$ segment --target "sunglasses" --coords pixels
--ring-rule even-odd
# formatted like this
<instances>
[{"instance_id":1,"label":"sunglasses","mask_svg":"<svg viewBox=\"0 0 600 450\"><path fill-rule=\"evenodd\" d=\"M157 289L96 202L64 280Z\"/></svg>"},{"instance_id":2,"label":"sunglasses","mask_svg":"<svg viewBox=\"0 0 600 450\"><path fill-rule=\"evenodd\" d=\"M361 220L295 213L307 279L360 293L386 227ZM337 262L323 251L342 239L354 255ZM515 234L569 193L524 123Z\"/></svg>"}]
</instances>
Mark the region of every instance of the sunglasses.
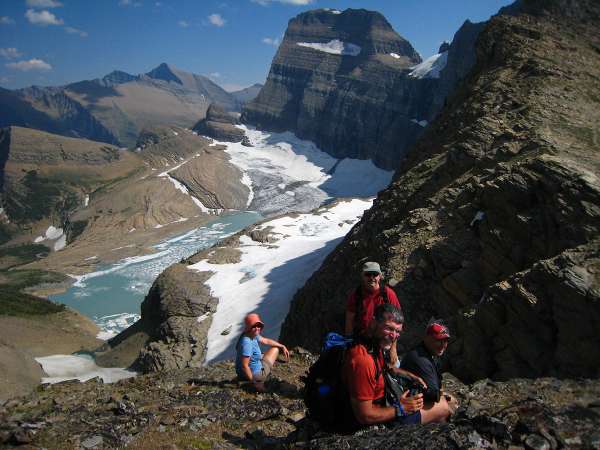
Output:
<instances>
[{"instance_id":1,"label":"sunglasses","mask_svg":"<svg viewBox=\"0 0 600 450\"><path fill-rule=\"evenodd\" d=\"M257 323L258 324L254 324L251 328L253 329L257 328L259 329L263 329L264 325Z\"/></svg>"},{"instance_id":2,"label":"sunglasses","mask_svg":"<svg viewBox=\"0 0 600 450\"><path fill-rule=\"evenodd\" d=\"M381 275L377 272L364 272L363 275L368 278L374 277L378 277L376 276Z\"/></svg>"}]
</instances>

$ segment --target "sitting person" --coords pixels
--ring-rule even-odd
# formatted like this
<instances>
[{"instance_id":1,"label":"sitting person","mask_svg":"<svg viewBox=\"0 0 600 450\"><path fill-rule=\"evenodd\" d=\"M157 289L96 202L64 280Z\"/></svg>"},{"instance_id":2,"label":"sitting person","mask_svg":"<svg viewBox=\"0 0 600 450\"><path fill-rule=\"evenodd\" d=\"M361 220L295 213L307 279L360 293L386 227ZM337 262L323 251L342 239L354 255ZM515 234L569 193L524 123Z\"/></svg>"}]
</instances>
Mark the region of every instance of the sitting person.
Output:
<instances>
[{"instance_id":1,"label":"sitting person","mask_svg":"<svg viewBox=\"0 0 600 450\"><path fill-rule=\"evenodd\" d=\"M264 391L264 382L269 375L274 364L281 350L285 358L289 359L289 353L287 347L274 340L261 336L261 332L264 327L264 324L257 313L250 313L245 317L244 324L244 331L237 342L236 349L236 372L239 378L243 380L252 381L255 387L259 391ZM263 355L259 344L267 345L271 347Z\"/></svg>"},{"instance_id":2,"label":"sitting person","mask_svg":"<svg viewBox=\"0 0 600 450\"><path fill-rule=\"evenodd\" d=\"M455 398L448 394L444 394L442 390L442 376L440 368L440 358L447 348L450 337L449 329L440 321L431 321L426 328L425 335L422 341L417 347L406 354L402 359L400 367L419 376L425 381L427 388L424 393L424 397L425 405L432 405L439 402L442 398L449 403L452 412L456 411L457 403Z\"/></svg>"},{"instance_id":3,"label":"sitting person","mask_svg":"<svg viewBox=\"0 0 600 450\"><path fill-rule=\"evenodd\" d=\"M450 415L448 406L445 400L425 408L422 393L410 397L408 390L404 392L395 406L385 406L385 389L384 372L387 368L384 362L383 351L389 349L399 336L403 327L404 318L400 309L393 305L385 303L375 307L374 318L370 322L366 332L347 351L342 371L342 376L349 395L352 415L357 427L380 423L405 424L412 424L436 422L444 422Z\"/></svg>"}]
</instances>

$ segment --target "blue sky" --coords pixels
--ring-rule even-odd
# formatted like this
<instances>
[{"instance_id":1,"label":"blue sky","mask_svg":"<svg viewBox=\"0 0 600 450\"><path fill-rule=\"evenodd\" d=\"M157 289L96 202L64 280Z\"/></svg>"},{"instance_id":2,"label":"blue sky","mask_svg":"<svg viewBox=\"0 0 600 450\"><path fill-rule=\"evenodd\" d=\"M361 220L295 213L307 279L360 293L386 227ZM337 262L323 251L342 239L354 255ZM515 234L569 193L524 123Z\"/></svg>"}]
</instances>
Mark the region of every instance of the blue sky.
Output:
<instances>
[{"instance_id":1,"label":"blue sky","mask_svg":"<svg viewBox=\"0 0 600 450\"><path fill-rule=\"evenodd\" d=\"M72 82L100 77L116 69L133 74L147 72L164 61L184 70L209 76L217 83L229 90L264 81L289 19L306 10L320 8L363 8L381 12L400 35L409 40L424 58L434 54L443 40L449 40L466 18L474 22L486 20L511 0L195 0L0 0L0 86L11 89L33 85L62 85Z\"/></svg>"}]
</instances>

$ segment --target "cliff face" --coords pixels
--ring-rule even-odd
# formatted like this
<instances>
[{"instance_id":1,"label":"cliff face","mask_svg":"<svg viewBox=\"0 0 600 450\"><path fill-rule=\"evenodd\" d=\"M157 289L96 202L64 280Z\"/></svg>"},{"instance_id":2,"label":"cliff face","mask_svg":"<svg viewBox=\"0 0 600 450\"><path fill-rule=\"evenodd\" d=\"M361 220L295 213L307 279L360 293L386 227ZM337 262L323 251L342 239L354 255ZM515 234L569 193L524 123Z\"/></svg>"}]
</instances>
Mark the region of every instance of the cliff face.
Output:
<instances>
[{"instance_id":1,"label":"cliff face","mask_svg":"<svg viewBox=\"0 0 600 450\"><path fill-rule=\"evenodd\" d=\"M450 48L439 61L441 73L418 76L410 73L422 60L410 44L393 30L383 16L375 12L349 9L343 12L328 10L309 11L298 16L290 21L283 41L274 59L265 85L257 97L243 108L242 121L262 129L278 131L291 130L300 137L314 141L319 147L336 157L371 159L382 168L395 168L404 153L422 131L421 120L430 121L440 110L445 98L457 82L470 68L473 58L468 56L481 25L467 23L461 28ZM443 71L443 61L447 61L448 69Z\"/></svg>"},{"instance_id":2,"label":"cliff face","mask_svg":"<svg viewBox=\"0 0 600 450\"><path fill-rule=\"evenodd\" d=\"M600 325L598 265L598 233L600 225L600 195L598 143L599 105L600 41L597 34L600 12L597 2L581 1L521 2L525 14L494 17L478 39L476 66L440 115L413 148L389 188L381 193L375 204L296 296L282 330L281 340L316 349L324 332L341 327L345 295L358 281L358 271L362 260L380 260L403 305L408 322L402 341L404 349L418 341L424 323L432 316L447 317L456 336L448 350L454 373L467 380L489 377L598 375L600 364L599 339L595 331Z\"/></svg>"}]
</instances>

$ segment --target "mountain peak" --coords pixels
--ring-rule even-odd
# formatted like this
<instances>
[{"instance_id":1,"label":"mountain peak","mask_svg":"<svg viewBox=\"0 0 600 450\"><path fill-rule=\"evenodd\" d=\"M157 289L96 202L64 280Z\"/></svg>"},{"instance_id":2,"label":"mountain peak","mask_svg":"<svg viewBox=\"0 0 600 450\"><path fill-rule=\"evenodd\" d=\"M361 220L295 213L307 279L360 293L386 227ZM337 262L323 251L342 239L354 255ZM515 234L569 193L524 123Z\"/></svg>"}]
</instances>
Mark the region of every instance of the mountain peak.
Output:
<instances>
[{"instance_id":1,"label":"mountain peak","mask_svg":"<svg viewBox=\"0 0 600 450\"><path fill-rule=\"evenodd\" d=\"M120 84L135 80L137 77L123 71L118 70L114 70L102 78L103 83L108 86L116 84Z\"/></svg>"},{"instance_id":2,"label":"mountain peak","mask_svg":"<svg viewBox=\"0 0 600 450\"><path fill-rule=\"evenodd\" d=\"M166 63L162 63L147 73L146 74L148 77L159 80L170 82L171 81L183 85L183 82L180 77L175 74L180 71L173 66Z\"/></svg>"}]
</instances>

